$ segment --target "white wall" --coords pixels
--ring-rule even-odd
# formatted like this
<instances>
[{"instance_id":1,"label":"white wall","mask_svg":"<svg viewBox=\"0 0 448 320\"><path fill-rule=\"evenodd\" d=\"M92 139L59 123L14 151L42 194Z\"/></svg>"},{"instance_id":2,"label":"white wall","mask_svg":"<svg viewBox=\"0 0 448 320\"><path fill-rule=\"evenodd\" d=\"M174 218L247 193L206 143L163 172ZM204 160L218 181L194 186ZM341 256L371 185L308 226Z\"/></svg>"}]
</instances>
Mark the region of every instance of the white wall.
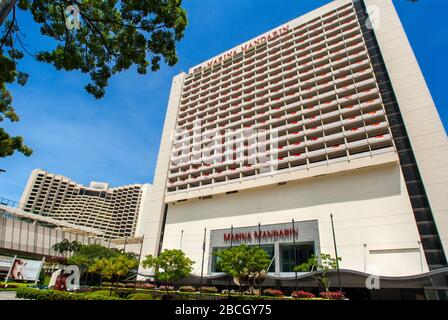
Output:
<instances>
[{"instance_id":1,"label":"white wall","mask_svg":"<svg viewBox=\"0 0 448 320\"><path fill-rule=\"evenodd\" d=\"M145 232L146 222L147 224L149 213L148 208L149 208L152 185L150 184L145 184L143 185L142 186L142 195L140 203L139 212L136 228L135 236L139 237L143 235Z\"/></svg>"},{"instance_id":2,"label":"white wall","mask_svg":"<svg viewBox=\"0 0 448 320\"><path fill-rule=\"evenodd\" d=\"M423 180L430 204L444 248L446 255L448 251L448 141L446 133L416 58L391 0L365 0L366 5L377 5L380 9L379 28L374 30L390 77L417 162ZM414 10L420 10L417 6Z\"/></svg>"},{"instance_id":3,"label":"white wall","mask_svg":"<svg viewBox=\"0 0 448 320\"><path fill-rule=\"evenodd\" d=\"M143 248L143 255L149 254L153 255L157 254L165 204L165 198L166 184L169 167L169 161L179 107L182 87L186 75L183 73L178 75L173 79L165 122L154 176L153 184L148 205L145 209L146 220L144 224L144 234L145 236Z\"/></svg>"},{"instance_id":4,"label":"white wall","mask_svg":"<svg viewBox=\"0 0 448 320\"><path fill-rule=\"evenodd\" d=\"M334 254L334 249L329 215L333 212L339 254L342 258L341 268L364 271L373 266L377 268L381 275L399 276L416 274L427 271L426 261L422 261L419 249L419 237L406 189L399 166L395 164L320 177L298 182L291 182L283 186L264 187L250 190L243 190L236 194L215 196L208 200L193 200L170 205L164 235L163 248L180 248L181 232L184 231L183 235L182 248L186 254L196 262L194 272L199 274L202 251L203 230L228 228L233 224L235 228L260 224L267 224L289 222L293 218L297 221L318 219L321 252ZM412 248L414 252L406 252Z\"/></svg>"}]
</instances>

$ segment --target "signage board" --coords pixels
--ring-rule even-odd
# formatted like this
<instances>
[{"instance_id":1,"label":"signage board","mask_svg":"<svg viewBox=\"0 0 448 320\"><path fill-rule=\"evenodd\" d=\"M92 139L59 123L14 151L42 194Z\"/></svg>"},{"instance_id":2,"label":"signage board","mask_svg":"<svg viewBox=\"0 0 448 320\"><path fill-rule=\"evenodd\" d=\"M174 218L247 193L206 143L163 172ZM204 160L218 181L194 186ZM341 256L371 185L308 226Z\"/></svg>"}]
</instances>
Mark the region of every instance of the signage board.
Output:
<instances>
[{"instance_id":1,"label":"signage board","mask_svg":"<svg viewBox=\"0 0 448 320\"><path fill-rule=\"evenodd\" d=\"M1 269L5 269L9 270L10 269L14 259L13 257L1 256L0 257L0 267Z\"/></svg>"},{"instance_id":2,"label":"signage board","mask_svg":"<svg viewBox=\"0 0 448 320\"><path fill-rule=\"evenodd\" d=\"M211 230L210 235L210 245L213 247L223 247L230 246L230 244L237 245L241 244L254 245L260 243L264 244L271 243L287 243L295 241L298 242L313 242L317 244L319 241L318 224L317 220L313 220L309 221L298 221L294 223L294 229L291 222L265 225L254 225L247 227L234 227L232 232L230 228L215 230Z\"/></svg>"},{"instance_id":3,"label":"signage board","mask_svg":"<svg viewBox=\"0 0 448 320\"><path fill-rule=\"evenodd\" d=\"M39 277L40 272L42 268L43 261L27 260L28 259L14 258L9 274L9 280L16 280L36 281Z\"/></svg>"}]
</instances>

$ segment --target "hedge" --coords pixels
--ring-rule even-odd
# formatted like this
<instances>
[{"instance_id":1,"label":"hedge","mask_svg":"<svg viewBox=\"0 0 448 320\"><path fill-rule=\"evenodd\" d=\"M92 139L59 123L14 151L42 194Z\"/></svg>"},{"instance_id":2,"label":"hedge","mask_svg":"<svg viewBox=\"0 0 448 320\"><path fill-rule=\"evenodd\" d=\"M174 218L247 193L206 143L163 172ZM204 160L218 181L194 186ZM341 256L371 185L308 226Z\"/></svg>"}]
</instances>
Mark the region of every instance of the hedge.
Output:
<instances>
[{"instance_id":1,"label":"hedge","mask_svg":"<svg viewBox=\"0 0 448 320\"><path fill-rule=\"evenodd\" d=\"M153 295L145 293L135 293L128 296L128 300L158 300L160 299L156 299Z\"/></svg>"},{"instance_id":2,"label":"hedge","mask_svg":"<svg viewBox=\"0 0 448 320\"><path fill-rule=\"evenodd\" d=\"M17 288L17 297L20 298L35 300L158 300L166 298L166 294L162 291L157 291L150 293L139 292L130 294L127 290L120 294L116 292L112 292L112 296L109 296L109 290L101 290L93 292L81 293L72 293L63 291L49 290L43 290L32 288L24 288ZM199 299L204 300L227 300L229 296L225 295L206 293L200 297L198 293L193 293L181 292L175 293L173 292L169 294L172 300L195 300ZM287 300L292 299L287 297L267 296L247 296L231 295L230 300ZM300 300L323 300L320 298L308 298L302 296L297 298Z\"/></svg>"},{"instance_id":3,"label":"hedge","mask_svg":"<svg viewBox=\"0 0 448 320\"><path fill-rule=\"evenodd\" d=\"M49 290L42 290L31 288L18 288L16 293L17 298L21 298L35 300L121 300L120 298L112 296L108 296L100 294L90 293L72 293L63 291Z\"/></svg>"}]
</instances>

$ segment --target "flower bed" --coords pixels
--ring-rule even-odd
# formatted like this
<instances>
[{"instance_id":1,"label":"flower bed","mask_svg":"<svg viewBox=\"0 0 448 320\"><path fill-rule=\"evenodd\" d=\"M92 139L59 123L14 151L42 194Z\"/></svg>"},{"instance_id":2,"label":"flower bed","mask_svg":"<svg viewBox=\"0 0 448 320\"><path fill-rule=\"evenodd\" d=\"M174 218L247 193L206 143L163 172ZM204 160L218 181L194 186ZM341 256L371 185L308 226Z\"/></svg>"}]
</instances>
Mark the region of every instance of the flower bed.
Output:
<instances>
[{"instance_id":1,"label":"flower bed","mask_svg":"<svg viewBox=\"0 0 448 320\"><path fill-rule=\"evenodd\" d=\"M163 285L161 286L160 286L156 289L163 291L167 291L165 290L172 291L174 290L174 287L172 286L168 286L168 287Z\"/></svg>"},{"instance_id":2,"label":"flower bed","mask_svg":"<svg viewBox=\"0 0 448 320\"><path fill-rule=\"evenodd\" d=\"M180 292L195 292L197 291L194 287L190 286L181 286L179 289Z\"/></svg>"},{"instance_id":3,"label":"flower bed","mask_svg":"<svg viewBox=\"0 0 448 320\"><path fill-rule=\"evenodd\" d=\"M340 291L335 291L337 292L320 292L319 296L324 299L335 300L341 300L345 298L344 293Z\"/></svg>"},{"instance_id":4,"label":"flower bed","mask_svg":"<svg viewBox=\"0 0 448 320\"><path fill-rule=\"evenodd\" d=\"M284 296L284 293L280 290L268 288L268 289L263 290L263 295L270 296L279 297Z\"/></svg>"},{"instance_id":5,"label":"flower bed","mask_svg":"<svg viewBox=\"0 0 448 320\"><path fill-rule=\"evenodd\" d=\"M218 289L215 287L201 287L201 291L204 293L218 293Z\"/></svg>"},{"instance_id":6,"label":"flower bed","mask_svg":"<svg viewBox=\"0 0 448 320\"><path fill-rule=\"evenodd\" d=\"M292 293L292 297L298 299L310 299L315 298L315 295L309 292L301 290L297 291L293 291Z\"/></svg>"},{"instance_id":7,"label":"flower bed","mask_svg":"<svg viewBox=\"0 0 448 320\"><path fill-rule=\"evenodd\" d=\"M154 289L155 287L155 285L153 284L147 283L143 283L145 284L141 284L140 286L137 286L143 289Z\"/></svg>"},{"instance_id":8,"label":"flower bed","mask_svg":"<svg viewBox=\"0 0 448 320\"><path fill-rule=\"evenodd\" d=\"M291 301L292 297L286 297L281 290L271 289L264 290L263 296L251 295L243 295L232 293L230 297L226 294L214 293L218 290L214 287L204 287L201 296L198 291L193 292L187 290L197 290L193 287L189 286L185 286L182 291L170 291L169 295L163 290L150 290L138 289L133 291L128 289L108 290L99 290L91 292L70 292L51 290L45 290L26 287L13 289L17 291L17 297L20 298L35 300L159 300L163 299L182 300L252 300L287 300ZM304 291L293 292L293 298L306 300L311 299L315 300L330 299L335 300L344 298L340 292L331 292L327 294L321 293L321 298L315 296L311 293Z\"/></svg>"}]
</instances>

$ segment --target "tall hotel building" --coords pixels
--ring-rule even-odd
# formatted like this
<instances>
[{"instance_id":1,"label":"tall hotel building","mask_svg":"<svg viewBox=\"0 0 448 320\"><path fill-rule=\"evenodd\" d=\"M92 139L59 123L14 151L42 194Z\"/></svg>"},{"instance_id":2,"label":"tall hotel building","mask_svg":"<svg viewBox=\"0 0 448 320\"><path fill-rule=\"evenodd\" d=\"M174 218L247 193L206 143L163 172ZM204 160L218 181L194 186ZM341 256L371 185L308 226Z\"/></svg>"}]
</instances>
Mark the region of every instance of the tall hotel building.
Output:
<instances>
[{"instance_id":1,"label":"tall hotel building","mask_svg":"<svg viewBox=\"0 0 448 320\"><path fill-rule=\"evenodd\" d=\"M52 218L69 222L75 225L90 227L102 231L103 237L113 239L127 237L141 236L145 217L142 212L146 212L145 206L149 200L151 185L147 184L136 184L111 188L107 183L93 182L87 187L77 183L66 177L35 168L31 174L20 201L20 209L24 211L51 217Z\"/></svg>"},{"instance_id":2,"label":"tall hotel building","mask_svg":"<svg viewBox=\"0 0 448 320\"><path fill-rule=\"evenodd\" d=\"M342 259L340 267L345 270L395 277L412 276L447 267L446 253L448 249L448 151L447 136L413 52L391 0L336 0L318 9L276 28L176 76L173 81L150 201L143 252L155 254L166 248L180 248L196 262L194 272L200 274L204 233L206 238L204 273L210 275L219 272L212 252L242 243L263 246L274 259L269 274L276 277L290 277L294 267L312 254L327 253L335 256L330 215L333 214L338 253Z\"/></svg>"}]
</instances>

